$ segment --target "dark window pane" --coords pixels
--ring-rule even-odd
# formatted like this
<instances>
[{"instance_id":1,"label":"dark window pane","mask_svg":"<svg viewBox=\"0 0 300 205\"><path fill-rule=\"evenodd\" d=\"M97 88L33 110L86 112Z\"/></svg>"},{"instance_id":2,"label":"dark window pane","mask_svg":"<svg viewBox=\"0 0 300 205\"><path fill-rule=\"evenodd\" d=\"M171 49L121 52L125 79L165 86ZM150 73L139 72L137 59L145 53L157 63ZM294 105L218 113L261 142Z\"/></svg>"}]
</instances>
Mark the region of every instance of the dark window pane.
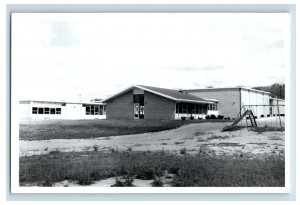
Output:
<instances>
[{"instance_id":1,"label":"dark window pane","mask_svg":"<svg viewBox=\"0 0 300 205\"><path fill-rule=\"evenodd\" d=\"M51 108L50 110L50 114L55 114L55 108Z\"/></svg>"},{"instance_id":2,"label":"dark window pane","mask_svg":"<svg viewBox=\"0 0 300 205\"><path fill-rule=\"evenodd\" d=\"M48 108L44 108L44 114L49 114L50 112L50 108L46 107Z\"/></svg>"},{"instance_id":3,"label":"dark window pane","mask_svg":"<svg viewBox=\"0 0 300 205\"><path fill-rule=\"evenodd\" d=\"M56 114L61 114L61 108L56 108Z\"/></svg>"},{"instance_id":4,"label":"dark window pane","mask_svg":"<svg viewBox=\"0 0 300 205\"><path fill-rule=\"evenodd\" d=\"M43 114L44 112L43 113L44 109L42 108L38 108L38 114Z\"/></svg>"},{"instance_id":5,"label":"dark window pane","mask_svg":"<svg viewBox=\"0 0 300 205\"><path fill-rule=\"evenodd\" d=\"M32 107L32 114L37 114L38 110L37 107Z\"/></svg>"}]
</instances>

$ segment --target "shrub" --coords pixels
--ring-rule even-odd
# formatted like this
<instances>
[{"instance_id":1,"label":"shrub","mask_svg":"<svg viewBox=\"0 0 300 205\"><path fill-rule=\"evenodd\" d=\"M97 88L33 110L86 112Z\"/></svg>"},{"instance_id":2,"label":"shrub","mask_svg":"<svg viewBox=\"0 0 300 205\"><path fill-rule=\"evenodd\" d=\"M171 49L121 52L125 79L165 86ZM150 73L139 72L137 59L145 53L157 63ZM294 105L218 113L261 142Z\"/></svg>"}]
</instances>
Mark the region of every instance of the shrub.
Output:
<instances>
[{"instance_id":1,"label":"shrub","mask_svg":"<svg viewBox=\"0 0 300 205\"><path fill-rule=\"evenodd\" d=\"M93 148L95 152L98 152L99 148L97 145L94 145Z\"/></svg>"},{"instance_id":2,"label":"shrub","mask_svg":"<svg viewBox=\"0 0 300 205\"><path fill-rule=\"evenodd\" d=\"M202 117L198 117L198 120L202 120L203 118Z\"/></svg>"},{"instance_id":3,"label":"shrub","mask_svg":"<svg viewBox=\"0 0 300 205\"><path fill-rule=\"evenodd\" d=\"M185 155L187 154L187 151L185 147L181 149L180 150L180 154Z\"/></svg>"},{"instance_id":4,"label":"shrub","mask_svg":"<svg viewBox=\"0 0 300 205\"><path fill-rule=\"evenodd\" d=\"M257 116L254 116L254 119L257 119Z\"/></svg>"},{"instance_id":5,"label":"shrub","mask_svg":"<svg viewBox=\"0 0 300 205\"><path fill-rule=\"evenodd\" d=\"M285 114L280 114L280 116L285 116Z\"/></svg>"},{"instance_id":6,"label":"shrub","mask_svg":"<svg viewBox=\"0 0 300 205\"><path fill-rule=\"evenodd\" d=\"M217 117L216 116L212 114L211 116L210 114L210 119L217 119Z\"/></svg>"},{"instance_id":7,"label":"shrub","mask_svg":"<svg viewBox=\"0 0 300 205\"><path fill-rule=\"evenodd\" d=\"M194 116L190 116L189 118L190 120L194 120Z\"/></svg>"},{"instance_id":8,"label":"shrub","mask_svg":"<svg viewBox=\"0 0 300 205\"><path fill-rule=\"evenodd\" d=\"M93 183L92 177L88 175L84 176L79 177L78 182L78 184L83 185L89 185Z\"/></svg>"},{"instance_id":9,"label":"shrub","mask_svg":"<svg viewBox=\"0 0 300 205\"><path fill-rule=\"evenodd\" d=\"M182 115L181 120L185 121L183 120L186 120L186 117L183 116Z\"/></svg>"},{"instance_id":10,"label":"shrub","mask_svg":"<svg viewBox=\"0 0 300 205\"><path fill-rule=\"evenodd\" d=\"M208 115L205 116L206 119L210 119L210 116Z\"/></svg>"},{"instance_id":11,"label":"shrub","mask_svg":"<svg viewBox=\"0 0 300 205\"><path fill-rule=\"evenodd\" d=\"M148 180L154 179L154 177L155 175L153 170L146 170L136 176L137 179Z\"/></svg>"},{"instance_id":12,"label":"shrub","mask_svg":"<svg viewBox=\"0 0 300 205\"><path fill-rule=\"evenodd\" d=\"M173 174L178 174L180 169L177 167L171 167L168 169L168 173Z\"/></svg>"},{"instance_id":13,"label":"shrub","mask_svg":"<svg viewBox=\"0 0 300 205\"><path fill-rule=\"evenodd\" d=\"M161 178L155 178L155 180L151 183L152 187L162 187L163 186L163 182L159 179Z\"/></svg>"},{"instance_id":14,"label":"shrub","mask_svg":"<svg viewBox=\"0 0 300 205\"><path fill-rule=\"evenodd\" d=\"M121 179L116 178L116 180L115 184L111 185L111 187L131 187L135 186L133 184L134 179L130 176L127 175L124 181L120 180Z\"/></svg>"},{"instance_id":15,"label":"shrub","mask_svg":"<svg viewBox=\"0 0 300 205\"><path fill-rule=\"evenodd\" d=\"M61 152L57 149L55 150L53 150L49 152L49 155L55 155L60 153Z\"/></svg>"},{"instance_id":16,"label":"shrub","mask_svg":"<svg viewBox=\"0 0 300 205\"><path fill-rule=\"evenodd\" d=\"M224 117L224 120L230 120L230 117Z\"/></svg>"},{"instance_id":17,"label":"shrub","mask_svg":"<svg viewBox=\"0 0 300 205\"><path fill-rule=\"evenodd\" d=\"M220 115L219 116L218 114L217 119L224 119L224 116Z\"/></svg>"},{"instance_id":18,"label":"shrub","mask_svg":"<svg viewBox=\"0 0 300 205\"><path fill-rule=\"evenodd\" d=\"M259 117L263 118L265 116L263 114Z\"/></svg>"},{"instance_id":19,"label":"shrub","mask_svg":"<svg viewBox=\"0 0 300 205\"><path fill-rule=\"evenodd\" d=\"M268 114L267 117L270 117L270 114Z\"/></svg>"}]
</instances>

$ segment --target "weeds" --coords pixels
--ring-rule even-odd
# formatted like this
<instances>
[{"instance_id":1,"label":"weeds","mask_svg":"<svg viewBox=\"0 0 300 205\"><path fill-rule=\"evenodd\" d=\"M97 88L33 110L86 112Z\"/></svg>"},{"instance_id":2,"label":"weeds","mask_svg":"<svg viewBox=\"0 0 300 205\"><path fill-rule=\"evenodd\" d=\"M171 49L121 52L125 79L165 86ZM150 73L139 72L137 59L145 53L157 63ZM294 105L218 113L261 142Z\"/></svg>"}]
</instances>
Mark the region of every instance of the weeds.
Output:
<instances>
[{"instance_id":1,"label":"weeds","mask_svg":"<svg viewBox=\"0 0 300 205\"><path fill-rule=\"evenodd\" d=\"M162 187L163 185L163 183L160 178L155 178L153 182L151 183L152 187Z\"/></svg>"},{"instance_id":2,"label":"weeds","mask_svg":"<svg viewBox=\"0 0 300 205\"><path fill-rule=\"evenodd\" d=\"M180 154L185 155L187 154L187 150L184 146L184 148L180 149Z\"/></svg>"},{"instance_id":3,"label":"weeds","mask_svg":"<svg viewBox=\"0 0 300 205\"><path fill-rule=\"evenodd\" d=\"M134 151L125 153L116 151L112 153L104 152L100 151L96 152L74 152L68 153L60 152L57 156L53 158L48 155L39 155L24 157L20 157L19 168L19 174L20 186L25 186L30 184L40 186L51 186L55 183L65 180L75 180L82 185L89 185L95 181L115 176L125 176L116 180L115 186L133 186L134 175L138 178L157 180L154 185L160 185L159 178L163 176L165 172L175 175L170 184L172 186L204 186L222 187L226 186L233 187L242 187L240 186L255 187L261 186L270 187L279 187L285 185L285 161L279 156L274 156L263 159L250 159L243 157L234 158L231 156L224 156L214 157L207 155L186 155L184 150L182 155L173 155L169 153L151 152L140 152Z\"/></svg>"},{"instance_id":4,"label":"weeds","mask_svg":"<svg viewBox=\"0 0 300 205\"><path fill-rule=\"evenodd\" d=\"M132 176L127 175L124 180L122 180L118 178L116 178L116 181L114 185L111 185L111 187L132 187L134 186L133 183L134 180Z\"/></svg>"},{"instance_id":5,"label":"weeds","mask_svg":"<svg viewBox=\"0 0 300 205\"><path fill-rule=\"evenodd\" d=\"M93 148L93 149L96 153L97 151L98 153L99 147L98 145L94 145Z\"/></svg>"}]
</instances>

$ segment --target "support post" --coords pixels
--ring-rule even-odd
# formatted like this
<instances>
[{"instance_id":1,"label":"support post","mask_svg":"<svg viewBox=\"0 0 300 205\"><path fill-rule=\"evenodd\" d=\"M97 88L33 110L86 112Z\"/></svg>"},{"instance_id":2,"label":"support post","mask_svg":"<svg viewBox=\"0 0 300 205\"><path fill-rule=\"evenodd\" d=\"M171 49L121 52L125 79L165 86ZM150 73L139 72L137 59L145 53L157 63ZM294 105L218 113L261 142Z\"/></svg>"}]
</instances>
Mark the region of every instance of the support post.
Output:
<instances>
[{"instance_id":1,"label":"support post","mask_svg":"<svg viewBox=\"0 0 300 205\"><path fill-rule=\"evenodd\" d=\"M281 133L282 131L282 127L280 113L279 106L278 99L277 102L277 109L279 118Z\"/></svg>"}]
</instances>

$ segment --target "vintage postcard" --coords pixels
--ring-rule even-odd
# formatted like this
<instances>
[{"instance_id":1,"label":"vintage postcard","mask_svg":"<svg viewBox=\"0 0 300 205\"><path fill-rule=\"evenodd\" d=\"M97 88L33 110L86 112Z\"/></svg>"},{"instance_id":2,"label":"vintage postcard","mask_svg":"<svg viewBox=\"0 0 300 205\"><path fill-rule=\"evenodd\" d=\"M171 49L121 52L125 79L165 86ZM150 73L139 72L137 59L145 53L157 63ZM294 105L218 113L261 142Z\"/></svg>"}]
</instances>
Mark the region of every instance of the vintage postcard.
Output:
<instances>
[{"instance_id":1,"label":"vintage postcard","mask_svg":"<svg viewBox=\"0 0 300 205\"><path fill-rule=\"evenodd\" d=\"M12 147L11 180L12 193L287 193L289 189L289 157L290 39L290 16L286 13L13 13L11 17L12 131L11 142Z\"/></svg>"}]
</instances>

